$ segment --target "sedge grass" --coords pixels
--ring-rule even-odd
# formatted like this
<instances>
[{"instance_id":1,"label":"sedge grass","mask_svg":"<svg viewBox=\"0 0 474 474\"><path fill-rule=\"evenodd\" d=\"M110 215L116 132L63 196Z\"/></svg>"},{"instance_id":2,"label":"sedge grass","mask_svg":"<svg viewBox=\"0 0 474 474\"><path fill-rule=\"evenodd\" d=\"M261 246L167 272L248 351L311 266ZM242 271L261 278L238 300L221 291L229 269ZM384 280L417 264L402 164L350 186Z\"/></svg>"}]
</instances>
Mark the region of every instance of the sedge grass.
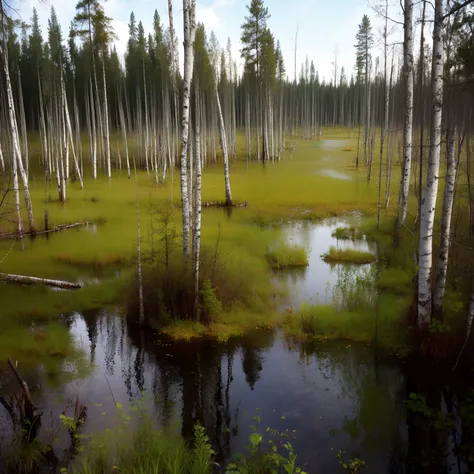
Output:
<instances>
[{"instance_id":1,"label":"sedge grass","mask_svg":"<svg viewBox=\"0 0 474 474\"><path fill-rule=\"evenodd\" d=\"M341 263L362 264L366 264L371 263L375 261L377 257L373 253L365 251L360 251L352 249L341 249L331 246L328 252L322 256L323 260L329 263Z\"/></svg>"}]
</instances>

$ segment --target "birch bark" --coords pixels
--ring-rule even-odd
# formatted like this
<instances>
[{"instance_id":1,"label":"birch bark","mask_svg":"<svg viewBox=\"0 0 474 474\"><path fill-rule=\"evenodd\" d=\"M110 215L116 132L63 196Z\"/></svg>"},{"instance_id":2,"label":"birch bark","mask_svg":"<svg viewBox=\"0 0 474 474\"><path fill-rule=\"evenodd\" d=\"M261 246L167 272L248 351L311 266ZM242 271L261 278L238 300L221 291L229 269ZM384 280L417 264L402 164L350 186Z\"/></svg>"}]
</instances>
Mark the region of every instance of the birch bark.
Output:
<instances>
[{"instance_id":1,"label":"birch bark","mask_svg":"<svg viewBox=\"0 0 474 474\"><path fill-rule=\"evenodd\" d=\"M401 189L401 206L399 222L400 227L404 224L407 214L409 190L412 156L413 115L413 93L414 87L413 64L413 0L405 0L404 25L404 63L405 109L404 124L403 147L404 156L403 165L403 171Z\"/></svg>"},{"instance_id":2,"label":"birch bark","mask_svg":"<svg viewBox=\"0 0 474 474\"><path fill-rule=\"evenodd\" d=\"M453 208L457 168L457 161L455 155L456 128L449 130L448 135L447 166L445 181L445 186L443 204L443 211L441 225L441 238L436 278L436 283L433 298L433 309L435 314L441 311L445 290L448 263L450 243L450 233L452 213Z\"/></svg>"},{"instance_id":3,"label":"birch bark","mask_svg":"<svg viewBox=\"0 0 474 474\"><path fill-rule=\"evenodd\" d=\"M435 0L435 11L433 35L432 74L432 88L431 93L432 97L430 150L426 185L423 191L422 200L420 226L419 261L418 288L418 328L423 329L428 327L431 321L432 299L432 289L431 285L433 236L437 194L438 190L441 142L441 128L443 104L443 56L442 29L444 4L443 0Z\"/></svg>"}]
</instances>

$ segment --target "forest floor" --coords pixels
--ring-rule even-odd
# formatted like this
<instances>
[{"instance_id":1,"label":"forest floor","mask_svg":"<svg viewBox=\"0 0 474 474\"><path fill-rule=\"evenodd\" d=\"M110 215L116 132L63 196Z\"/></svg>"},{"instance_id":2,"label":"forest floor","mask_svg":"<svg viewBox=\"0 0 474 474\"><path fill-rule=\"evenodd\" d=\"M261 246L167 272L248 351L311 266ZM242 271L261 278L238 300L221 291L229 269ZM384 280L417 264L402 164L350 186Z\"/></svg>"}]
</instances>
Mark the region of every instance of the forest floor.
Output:
<instances>
[{"instance_id":1,"label":"forest floor","mask_svg":"<svg viewBox=\"0 0 474 474\"><path fill-rule=\"evenodd\" d=\"M66 204L59 203L55 184L46 187L43 178L32 179L31 189L37 223L41 223L43 213L47 208L50 226L87 221L87 226L20 241L0 240L0 259L8 254L0 266L2 272L82 282L83 288L77 291L54 291L48 288L0 285L1 313L0 359L8 356L24 360L33 359L39 354L54 357L68 348L56 322L59 315L123 302L136 268L137 232L137 210L136 189L138 184L143 255L145 262L151 253L159 254L163 234L159 227L160 212L173 206L172 221L178 235L181 229L179 171L168 173L166 184L156 184L154 175L139 170L137 179L127 179L126 169L114 171L112 180L101 177L94 182L87 171L83 191L77 182L69 184ZM281 237L280 224L291 221L316 221L335 216L363 215L365 229L379 244L379 252L390 250L393 239L393 219L397 197L400 167L394 163L392 175L390 208L382 209L383 231L374 234L377 206L377 169L374 165L372 182L367 182L366 166L355 167L357 136L355 130L349 138L347 130L325 131L319 140L300 140L291 160L289 151L285 151L280 162L261 164L253 162L247 166L242 158L231 162L231 183L234 202L248 202L248 206L231 210L215 208L202 209L202 246L211 253L217 249L236 284L245 281L245 287L252 295L250 304L228 308L209 326L178 322L162 330L173 337L188 339L195 336L207 335L224 339L258 327L286 326L295 335L303 335L304 320L297 316L276 310L273 302L278 292L271 283L271 272L266 256L271 243ZM412 298L410 263L413 253L414 237L410 235L403 242L391 275L381 272L386 281L391 276L391 297L385 302L388 325L386 346L403 346L403 336L391 337L402 311L406 313ZM338 317L339 324L348 328L317 333L319 337L342 337L370 343L372 339L373 312L360 327L360 313L349 318ZM224 200L224 184L222 163L204 168L202 186L203 202ZM326 309L318 312L332 329L337 312ZM41 334L23 330L32 321L41 326ZM244 154L243 143L238 142L238 156ZM173 244L179 250L181 244L178 236Z\"/></svg>"}]
</instances>

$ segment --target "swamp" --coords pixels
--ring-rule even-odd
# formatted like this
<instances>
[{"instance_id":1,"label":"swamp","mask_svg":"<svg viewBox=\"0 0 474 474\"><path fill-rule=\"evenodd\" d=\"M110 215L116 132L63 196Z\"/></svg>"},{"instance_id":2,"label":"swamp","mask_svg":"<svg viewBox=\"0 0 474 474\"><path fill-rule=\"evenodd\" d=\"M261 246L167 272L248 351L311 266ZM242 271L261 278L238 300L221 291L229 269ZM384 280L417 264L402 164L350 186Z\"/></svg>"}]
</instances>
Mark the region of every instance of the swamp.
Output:
<instances>
[{"instance_id":1,"label":"swamp","mask_svg":"<svg viewBox=\"0 0 474 474\"><path fill-rule=\"evenodd\" d=\"M241 68L232 58L232 47L222 48L215 34L199 21L199 1L168 2L169 24L156 11L150 36L133 12L129 17L127 51L119 58L113 21L105 1L80 0L75 7L68 37L58 19L53 1L44 32L35 7L30 25L20 21L14 4L0 0L0 472L7 474L196 473L468 473L474 471L474 394L472 324L474 317L474 208L471 153L473 141L473 3L437 0L368 7L356 31L355 70L349 81L335 54L333 78L320 80L315 63L306 59L294 80L271 20L272 1L250 0L240 31ZM401 31L401 45L388 48L390 21ZM371 22L383 25L377 43Z\"/></svg>"}]
</instances>

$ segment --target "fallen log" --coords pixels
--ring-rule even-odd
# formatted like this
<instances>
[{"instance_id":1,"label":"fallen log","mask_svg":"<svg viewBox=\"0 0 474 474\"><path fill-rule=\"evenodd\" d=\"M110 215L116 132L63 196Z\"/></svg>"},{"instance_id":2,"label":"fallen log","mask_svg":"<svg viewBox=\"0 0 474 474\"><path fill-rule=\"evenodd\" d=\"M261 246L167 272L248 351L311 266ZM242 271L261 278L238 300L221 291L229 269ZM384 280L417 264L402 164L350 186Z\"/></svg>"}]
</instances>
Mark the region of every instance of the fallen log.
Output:
<instances>
[{"instance_id":1,"label":"fallen log","mask_svg":"<svg viewBox=\"0 0 474 474\"><path fill-rule=\"evenodd\" d=\"M29 231L25 231L20 233L16 232L6 233L0 234L0 239L5 239L16 238L26 236L30 236L34 237L35 236L53 233L72 228L83 226L87 226L90 222L85 221L83 222L78 222L70 224L64 224L58 225L53 228L48 230L31 232Z\"/></svg>"},{"instance_id":2,"label":"fallen log","mask_svg":"<svg viewBox=\"0 0 474 474\"><path fill-rule=\"evenodd\" d=\"M48 279L30 276L18 275L12 274L0 273L0 281L11 283L26 284L42 284L47 286L60 288L65 289L79 289L82 287L79 284L65 281Z\"/></svg>"},{"instance_id":3,"label":"fallen log","mask_svg":"<svg viewBox=\"0 0 474 474\"><path fill-rule=\"evenodd\" d=\"M212 201L208 202L205 202L202 207L247 207L249 202L245 201L242 203L233 203L229 206L225 201L221 202L222 201Z\"/></svg>"}]
</instances>

